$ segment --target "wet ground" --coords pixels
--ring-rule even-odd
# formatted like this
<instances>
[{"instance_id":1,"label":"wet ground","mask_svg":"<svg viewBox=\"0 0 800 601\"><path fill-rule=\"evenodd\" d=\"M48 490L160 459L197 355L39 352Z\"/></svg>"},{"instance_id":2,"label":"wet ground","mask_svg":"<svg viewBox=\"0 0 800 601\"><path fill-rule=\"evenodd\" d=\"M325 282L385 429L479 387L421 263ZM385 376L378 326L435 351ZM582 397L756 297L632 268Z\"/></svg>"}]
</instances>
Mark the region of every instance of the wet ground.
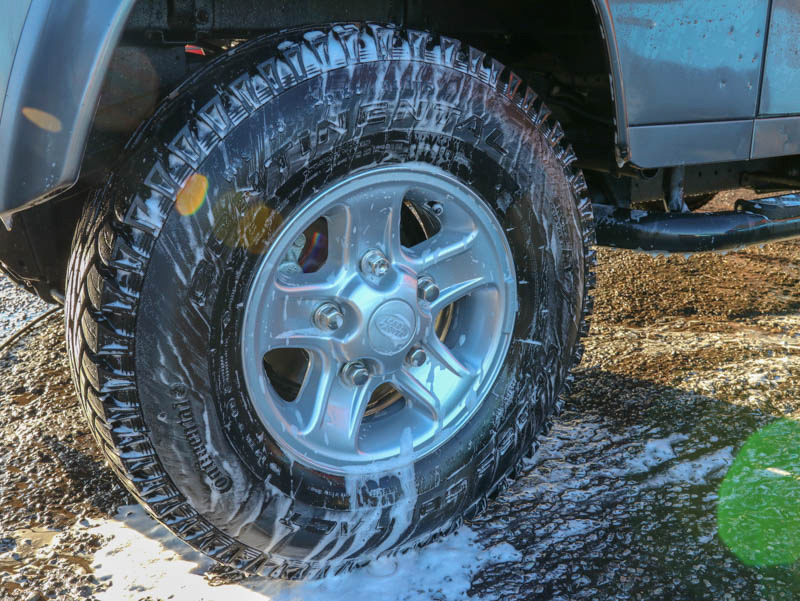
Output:
<instances>
[{"instance_id":1,"label":"wet ground","mask_svg":"<svg viewBox=\"0 0 800 601\"><path fill-rule=\"evenodd\" d=\"M530 464L531 470L490 506L486 514L449 539L422 552L379 564L353 577L311 586L275 584L223 573L166 534L137 509L102 462L85 425L69 381L61 314L52 316L0 356L0 599L192 599L345 599L370 594L385 599L610 599L739 600L800 598L800 276L800 243L783 243L722 255L654 257L625 251L601 250L595 313L585 355L567 408ZM43 309L0 281L0 335Z\"/></svg>"},{"instance_id":2,"label":"wet ground","mask_svg":"<svg viewBox=\"0 0 800 601\"><path fill-rule=\"evenodd\" d=\"M49 308L47 304L28 294L24 294L12 281L0 274L0 344L15 330L23 324L42 314Z\"/></svg>"}]
</instances>

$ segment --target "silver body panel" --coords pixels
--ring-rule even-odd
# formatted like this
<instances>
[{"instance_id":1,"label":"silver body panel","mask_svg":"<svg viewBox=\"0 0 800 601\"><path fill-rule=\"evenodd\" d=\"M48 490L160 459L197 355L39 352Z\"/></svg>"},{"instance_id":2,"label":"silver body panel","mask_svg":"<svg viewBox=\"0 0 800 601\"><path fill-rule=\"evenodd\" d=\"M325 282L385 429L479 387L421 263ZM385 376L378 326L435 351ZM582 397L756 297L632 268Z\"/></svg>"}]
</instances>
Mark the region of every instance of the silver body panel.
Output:
<instances>
[{"instance_id":1,"label":"silver body panel","mask_svg":"<svg viewBox=\"0 0 800 601\"><path fill-rule=\"evenodd\" d=\"M666 164L684 165L746 160L750 158L753 120L738 120L738 121L704 122L630 127L629 136L634 162L641 167L650 168L662 167Z\"/></svg>"},{"instance_id":2,"label":"silver body panel","mask_svg":"<svg viewBox=\"0 0 800 601\"><path fill-rule=\"evenodd\" d=\"M78 176L86 141L91 125L105 72L134 0L75 0L68 2L45 0L32 0L22 31L8 81L0 123L0 216L36 201L42 201L74 184ZM8 9L2 9L0 20L4 20Z\"/></svg>"},{"instance_id":3,"label":"silver body panel","mask_svg":"<svg viewBox=\"0 0 800 601\"><path fill-rule=\"evenodd\" d=\"M31 0L19 0L6 7L0 20L0 119L2 115L2 109L12 65L14 61L23 26L27 16Z\"/></svg>"},{"instance_id":4,"label":"silver body panel","mask_svg":"<svg viewBox=\"0 0 800 601\"><path fill-rule=\"evenodd\" d=\"M788 116L790 117L760 118L755 121L751 158L756 159L800 154L800 117L796 116Z\"/></svg>"},{"instance_id":5,"label":"silver body panel","mask_svg":"<svg viewBox=\"0 0 800 601\"><path fill-rule=\"evenodd\" d=\"M795 0L773 0L769 32L769 41L765 61L765 67L759 111L759 115L768 116L783 115L800 113L800 4Z\"/></svg>"},{"instance_id":6,"label":"silver body panel","mask_svg":"<svg viewBox=\"0 0 800 601\"><path fill-rule=\"evenodd\" d=\"M625 0L611 1L611 12L615 25L625 89L629 126L642 125L745 119L755 117L769 0L685 0L666 2L659 0L648 2Z\"/></svg>"},{"instance_id":7,"label":"silver body panel","mask_svg":"<svg viewBox=\"0 0 800 601\"><path fill-rule=\"evenodd\" d=\"M624 145L623 159L646 168L743 160L800 154L800 117L792 116L800 114L800 4L795 0L706 0L677 0L668 2L632 0L597 0L597 11L613 24L608 46L614 45L619 65L612 69L615 90L621 91L623 99L616 99L618 144Z\"/></svg>"}]
</instances>

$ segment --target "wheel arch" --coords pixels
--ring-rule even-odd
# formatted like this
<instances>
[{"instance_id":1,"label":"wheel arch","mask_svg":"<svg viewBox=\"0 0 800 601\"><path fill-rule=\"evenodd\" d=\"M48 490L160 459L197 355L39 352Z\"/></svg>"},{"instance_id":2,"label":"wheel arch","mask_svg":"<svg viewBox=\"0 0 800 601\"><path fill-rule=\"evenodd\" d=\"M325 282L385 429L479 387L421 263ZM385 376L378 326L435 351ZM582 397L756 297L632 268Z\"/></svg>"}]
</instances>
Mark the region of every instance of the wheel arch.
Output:
<instances>
[{"instance_id":1,"label":"wheel arch","mask_svg":"<svg viewBox=\"0 0 800 601\"><path fill-rule=\"evenodd\" d=\"M77 178L105 73L135 0L79 0L67 3L50 0L32 0L19 36L14 60L10 70L0 120L0 214L8 224L12 212L48 199L72 186Z\"/></svg>"},{"instance_id":2,"label":"wheel arch","mask_svg":"<svg viewBox=\"0 0 800 601\"><path fill-rule=\"evenodd\" d=\"M562 2L502 0L494 4L445 0L431 4L420 0L354 0L343 3L332 0L299 0L287 11L251 0L77 0L69 5L51 0L32 0L19 42L0 128L0 215L12 229L9 233L0 225L0 266L31 289L63 292L69 244L81 210L93 188L113 164L131 133L156 105L190 72L185 66L184 43L214 36L246 38L313 22L349 20L395 22L411 28L440 31L485 50L514 69L536 64L542 48L555 64L562 60L567 70L590 59L597 77L612 88L597 91L605 100L601 117L611 125L594 148L587 152L567 129L580 158L596 151L600 162L614 162L614 127L618 149L625 149L624 97L608 0L566 0ZM131 120L129 129L115 132L114 140L98 129L99 118L116 85L127 93L137 81L117 72L119 51L125 48L143 48L158 73L158 88L143 102L125 93L115 101L130 114L144 115ZM58 118L60 130L48 131L47 117L37 125L20 111L25 106L37 108ZM563 34L552 35L552 23L560 24ZM528 46L536 47L538 54L524 54ZM267 10L253 12L255 4ZM12 154L19 147L25 152Z\"/></svg>"},{"instance_id":3,"label":"wheel arch","mask_svg":"<svg viewBox=\"0 0 800 601\"><path fill-rule=\"evenodd\" d=\"M224 3L201 0L179 4L192 7L188 11L169 0L84 0L68 5L50 0L32 0L19 42L0 121L0 215L8 222L13 212L49 200L74 185L79 178L105 77L124 32L173 44L179 38L218 33L226 35L255 35L268 29L277 30L308 23L308 14L313 14L315 22L342 20L356 16L361 20L379 20L456 33L492 33L510 25L509 16L523 15L525 24L517 28L535 34L542 32L545 19L531 19L546 3L511 0L501 3L500 11L470 5L456 18L446 2L431 5L415 1L401 3L391 0L368 2L357 0L344 8L332 0L306 0L290 11L280 11L281 21L271 14L258 22L250 22L252 0L228 0ZM573 0L567 3L572 11L594 12L597 29L604 40L617 135L617 157L624 160L627 150L624 94L615 33L608 0ZM566 49L553 47L555 55ZM487 18L488 11L499 16Z\"/></svg>"},{"instance_id":4,"label":"wheel arch","mask_svg":"<svg viewBox=\"0 0 800 601\"><path fill-rule=\"evenodd\" d=\"M615 152L617 163L621 165L627 162L629 156L628 139L628 123L622 72L616 33L609 0L591 0L596 13L599 29L605 43L606 57L610 88L614 107L615 139Z\"/></svg>"}]
</instances>

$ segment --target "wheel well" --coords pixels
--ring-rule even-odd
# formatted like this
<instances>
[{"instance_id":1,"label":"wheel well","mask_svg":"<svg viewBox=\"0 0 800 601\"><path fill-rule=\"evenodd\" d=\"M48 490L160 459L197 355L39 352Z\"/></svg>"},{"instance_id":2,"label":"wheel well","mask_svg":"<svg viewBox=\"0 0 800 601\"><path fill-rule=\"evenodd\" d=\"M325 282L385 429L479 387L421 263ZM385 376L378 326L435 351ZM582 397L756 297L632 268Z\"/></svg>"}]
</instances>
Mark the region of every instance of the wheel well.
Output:
<instances>
[{"instance_id":1,"label":"wheel well","mask_svg":"<svg viewBox=\"0 0 800 601\"><path fill-rule=\"evenodd\" d=\"M114 166L131 135L177 85L221 50L249 38L290 28L345 21L370 21L394 23L411 28L431 30L463 40L495 57L522 76L545 100L565 130L583 164L613 165L614 115L606 47L592 0L565 0L555 3L548 0L497 0L493 3L456 0L347 0L297 0L292 3L266 3L260 0L137 0L107 71L77 184L67 192L42 205L17 213L15 225L17 242L0 245L5 270L45 297L48 290L63 293L71 236L90 193ZM53 232L46 244L31 233L39 231ZM21 249L15 253L3 246Z\"/></svg>"},{"instance_id":2,"label":"wheel well","mask_svg":"<svg viewBox=\"0 0 800 601\"><path fill-rule=\"evenodd\" d=\"M593 0L498 0L492 3L457 0L404 0L297 0L289 5L256 0L229 0L214 2L207 0L139 0L133 10L109 71L83 170L84 175L107 163L116 154L140 121L144 120L165 95L207 58L184 52L184 44L194 44L209 56L233 42L294 27L312 27L316 24L345 21L389 22L452 36L488 53L524 77L554 112L585 165L614 164L614 108L609 80L609 62L601 25Z\"/></svg>"}]
</instances>

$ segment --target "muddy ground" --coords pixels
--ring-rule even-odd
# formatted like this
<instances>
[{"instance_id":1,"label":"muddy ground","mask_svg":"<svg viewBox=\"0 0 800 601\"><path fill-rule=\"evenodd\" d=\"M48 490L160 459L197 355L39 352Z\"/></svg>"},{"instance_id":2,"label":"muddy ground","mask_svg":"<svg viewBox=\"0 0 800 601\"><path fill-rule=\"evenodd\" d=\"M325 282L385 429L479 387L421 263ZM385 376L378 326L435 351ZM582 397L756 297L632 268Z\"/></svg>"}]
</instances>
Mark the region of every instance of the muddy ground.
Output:
<instances>
[{"instance_id":1,"label":"muddy ground","mask_svg":"<svg viewBox=\"0 0 800 601\"><path fill-rule=\"evenodd\" d=\"M488 559L462 570L466 583L460 593L429 583L424 591L391 590L382 598L596 599L800 599L800 446L795 425L800 412L800 243L778 243L728 254L658 257L606 249L600 250L595 312L584 358L568 405L531 463L531 469L467 528ZM104 572L96 559L113 542L98 522L126 519L117 510L132 502L101 459L81 415L69 377L61 315L57 313L0 355L0 599L165 599L121 574ZM242 581L178 550L208 584L208 595L236 586L274 598L304 598L303 589L277 588L254 579ZM0 336L44 308L0 280ZM515 553L491 554L503 541L515 547Z\"/></svg>"}]
</instances>

